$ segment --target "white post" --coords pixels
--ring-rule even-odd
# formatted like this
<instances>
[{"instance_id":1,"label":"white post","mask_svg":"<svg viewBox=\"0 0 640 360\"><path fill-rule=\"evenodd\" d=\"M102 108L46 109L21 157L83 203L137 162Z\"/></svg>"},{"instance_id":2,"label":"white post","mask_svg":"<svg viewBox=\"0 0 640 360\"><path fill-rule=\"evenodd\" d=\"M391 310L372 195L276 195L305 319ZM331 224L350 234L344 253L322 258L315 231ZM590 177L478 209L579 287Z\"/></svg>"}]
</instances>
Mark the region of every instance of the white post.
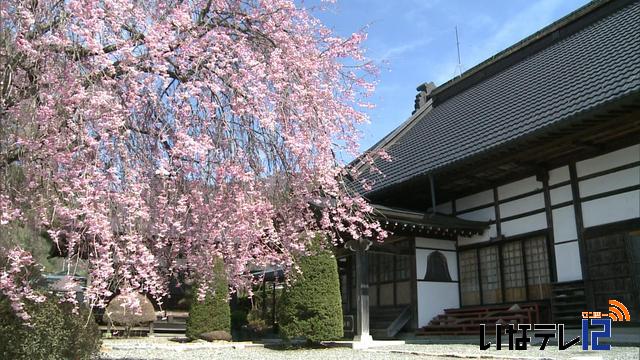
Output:
<instances>
[{"instance_id":1,"label":"white post","mask_svg":"<svg viewBox=\"0 0 640 360\"><path fill-rule=\"evenodd\" d=\"M346 247L355 252L356 258L356 291L357 298L356 305L357 309L356 316L356 330L353 347L356 348L367 348L373 340L369 332L369 292L368 269L368 261L366 251L372 243L364 239L360 241L351 241L347 242Z\"/></svg>"}]
</instances>

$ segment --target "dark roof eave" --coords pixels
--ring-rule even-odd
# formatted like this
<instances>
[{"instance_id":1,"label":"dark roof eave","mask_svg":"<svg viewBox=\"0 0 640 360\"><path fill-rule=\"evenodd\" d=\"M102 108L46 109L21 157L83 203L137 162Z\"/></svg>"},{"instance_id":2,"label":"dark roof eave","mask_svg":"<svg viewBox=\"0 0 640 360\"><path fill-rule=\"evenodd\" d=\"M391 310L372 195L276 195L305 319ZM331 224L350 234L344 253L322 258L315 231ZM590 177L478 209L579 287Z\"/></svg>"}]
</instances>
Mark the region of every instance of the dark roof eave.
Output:
<instances>
[{"instance_id":1,"label":"dark roof eave","mask_svg":"<svg viewBox=\"0 0 640 360\"><path fill-rule=\"evenodd\" d=\"M427 234L442 233L456 234L460 233L481 234L489 227L489 222L465 220L449 215L434 213L427 214L404 209L392 208L382 205L372 204L374 211L374 216L385 230L395 231L399 224L403 230L420 233L422 232ZM323 206L313 203L309 203L313 208L319 209Z\"/></svg>"},{"instance_id":2,"label":"dark roof eave","mask_svg":"<svg viewBox=\"0 0 640 360\"><path fill-rule=\"evenodd\" d=\"M489 147L480 152L453 161L417 174L402 180L388 184L381 188L373 190L364 194L365 197L373 199L390 191L394 188L401 185L424 178L427 179L429 175L436 175L439 173L447 172L464 165L475 162L500 151L509 146L513 146L527 142L563 127L569 127L578 123L586 117L594 116L611 109L617 107L635 104L640 100L640 89L628 94L622 98L611 100L594 108L589 109L557 122L495 146Z\"/></svg>"},{"instance_id":3,"label":"dark roof eave","mask_svg":"<svg viewBox=\"0 0 640 360\"><path fill-rule=\"evenodd\" d=\"M399 224L404 228L413 229L417 231L439 231L466 232L476 234L480 234L489 227L489 223L481 221L474 221L462 219L452 216L435 213L427 214L406 210L386 207L379 205L373 205L377 213L376 217L380 220L381 225L388 230L389 226L396 228Z\"/></svg>"}]
</instances>

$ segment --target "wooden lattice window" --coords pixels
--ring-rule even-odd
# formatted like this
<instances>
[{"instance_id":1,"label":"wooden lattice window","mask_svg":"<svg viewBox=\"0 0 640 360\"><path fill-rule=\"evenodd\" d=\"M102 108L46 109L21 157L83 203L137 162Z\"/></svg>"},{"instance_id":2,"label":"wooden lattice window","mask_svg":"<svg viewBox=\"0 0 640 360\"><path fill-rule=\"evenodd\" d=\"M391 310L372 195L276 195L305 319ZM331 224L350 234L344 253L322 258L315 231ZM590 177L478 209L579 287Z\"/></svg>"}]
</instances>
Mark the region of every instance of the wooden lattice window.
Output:
<instances>
[{"instance_id":1,"label":"wooden lattice window","mask_svg":"<svg viewBox=\"0 0 640 360\"><path fill-rule=\"evenodd\" d=\"M378 254L371 253L367 253L366 255L368 259L368 270L369 282L370 284L379 282L378 281L378 269L379 265L378 260Z\"/></svg>"},{"instance_id":2,"label":"wooden lattice window","mask_svg":"<svg viewBox=\"0 0 640 360\"><path fill-rule=\"evenodd\" d=\"M396 269L395 267L396 275L396 281L406 280L410 279L411 273L410 275L411 256L399 255L396 258Z\"/></svg>"},{"instance_id":3,"label":"wooden lattice window","mask_svg":"<svg viewBox=\"0 0 640 360\"><path fill-rule=\"evenodd\" d=\"M521 242L517 241L504 244L502 247L503 274L504 286L504 294L506 302L512 302L524 300L526 299L526 292L524 274L524 269L522 251L522 246Z\"/></svg>"},{"instance_id":4,"label":"wooden lattice window","mask_svg":"<svg viewBox=\"0 0 640 360\"><path fill-rule=\"evenodd\" d=\"M526 267L527 271L527 282L529 289L529 298L533 300L549 298L551 293L548 252L547 249L546 238L542 236L529 239L524 242Z\"/></svg>"},{"instance_id":5,"label":"wooden lattice window","mask_svg":"<svg viewBox=\"0 0 640 360\"><path fill-rule=\"evenodd\" d=\"M393 268L393 264L394 256L387 254L379 254L378 257L379 261L380 273L380 282L392 282L394 274Z\"/></svg>"},{"instance_id":6,"label":"wooden lattice window","mask_svg":"<svg viewBox=\"0 0 640 360\"><path fill-rule=\"evenodd\" d=\"M500 266L498 250L498 246L492 246L481 248L479 252L481 277L482 295L482 302L485 304L490 304L502 302L500 276Z\"/></svg>"},{"instance_id":7,"label":"wooden lattice window","mask_svg":"<svg viewBox=\"0 0 640 360\"><path fill-rule=\"evenodd\" d=\"M459 253L460 286L461 294L461 299L462 305L476 305L480 304L480 290L477 273L478 267L476 250L468 250Z\"/></svg>"}]
</instances>

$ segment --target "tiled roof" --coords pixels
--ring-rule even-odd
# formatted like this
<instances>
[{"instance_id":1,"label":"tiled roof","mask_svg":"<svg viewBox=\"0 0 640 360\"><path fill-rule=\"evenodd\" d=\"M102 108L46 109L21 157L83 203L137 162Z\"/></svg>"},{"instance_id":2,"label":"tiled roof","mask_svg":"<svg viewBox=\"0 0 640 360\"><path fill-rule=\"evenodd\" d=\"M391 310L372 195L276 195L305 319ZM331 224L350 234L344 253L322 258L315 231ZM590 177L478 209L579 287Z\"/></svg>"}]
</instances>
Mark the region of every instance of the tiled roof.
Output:
<instances>
[{"instance_id":1,"label":"tiled roof","mask_svg":"<svg viewBox=\"0 0 640 360\"><path fill-rule=\"evenodd\" d=\"M521 59L510 63L503 58L504 67L468 86L459 86L459 92L453 92L456 80L434 90L434 107L429 111L420 111L413 122L379 144L393 157L391 162L378 161L378 166L385 177L373 174L365 175L374 181L372 192L448 167L454 163L513 142L526 135L564 121L605 104L640 92L640 2L636 1L587 23L569 35L556 41L552 39L559 31L554 29L546 34L548 45L531 52ZM487 64L482 64L469 72L482 73ZM538 34L534 34L530 42L536 42ZM463 74L460 83L470 77ZM614 1L605 6L613 6L618 2ZM527 50L519 48L515 53Z\"/></svg>"}]
</instances>

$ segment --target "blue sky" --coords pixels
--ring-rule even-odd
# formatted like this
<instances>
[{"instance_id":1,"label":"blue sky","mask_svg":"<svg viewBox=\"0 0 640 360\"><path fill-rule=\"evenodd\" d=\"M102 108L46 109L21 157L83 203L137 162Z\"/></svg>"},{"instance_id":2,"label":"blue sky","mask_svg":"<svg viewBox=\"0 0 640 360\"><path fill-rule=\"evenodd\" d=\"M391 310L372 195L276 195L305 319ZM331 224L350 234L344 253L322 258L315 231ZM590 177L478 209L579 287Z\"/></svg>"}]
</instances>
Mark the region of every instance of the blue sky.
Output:
<instances>
[{"instance_id":1,"label":"blue sky","mask_svg":"<svg viewBox=\"0 0 640 360\"><path fill-rule=\"evenodd\" d=\"M455 37L455 25L458 29L463 69L469 69L487 58L587 3L585 0L541 0L537 1L517 0L505 1L417 0L338 0L336 4L329 5L326 11L313 13L339 35L346 36L368 25L368 39L365 45L368 57L376 61L381 69L377 91L371 100L377 107L370 111L371 124L362 128L364 136L361 142L361 150L365 150L408 118L412 110L417 86L424 82L432 81L439 85L452 78L456 70L457 56ZM314 1L307 1L307 7L318 3Z\"/></svg>"}]
</instances>

